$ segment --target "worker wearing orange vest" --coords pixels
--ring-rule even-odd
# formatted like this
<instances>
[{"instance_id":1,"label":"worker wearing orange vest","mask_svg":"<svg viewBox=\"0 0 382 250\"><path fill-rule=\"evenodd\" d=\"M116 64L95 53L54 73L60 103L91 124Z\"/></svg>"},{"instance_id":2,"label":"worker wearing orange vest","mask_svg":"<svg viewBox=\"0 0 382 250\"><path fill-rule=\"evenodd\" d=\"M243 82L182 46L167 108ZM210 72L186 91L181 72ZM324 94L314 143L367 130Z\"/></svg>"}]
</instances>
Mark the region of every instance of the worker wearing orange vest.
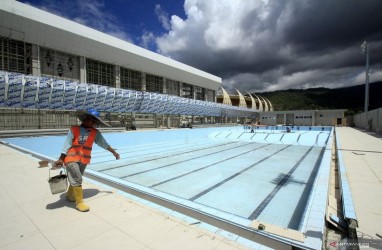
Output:
<instances>
[{"instance_id":1,"label":"worker wearing orange vest","mask_svg":"<svg viewBox=\"0 0 382 250\"><path fill-rule=\"evenodd\" d=\"M107 150L113 154L117 160L121 158L119 155L106 141L102 135L94 126L97 124L101 124L106 126L110 126L103 122L100 118L99 112L92 110L86 111L77 111L76 115L83 123L79 126L73 126L71 127L64 145L60 158L55 162L56 166L62 166L65 164L70 185L66 194L66 197L69 201L76 202L76 207L79 211L84 212L89 211L90 208L83 201L82 176L88 163L90 163L92 146L94 142L99 146Z\"/></svg>"}]
</instances>

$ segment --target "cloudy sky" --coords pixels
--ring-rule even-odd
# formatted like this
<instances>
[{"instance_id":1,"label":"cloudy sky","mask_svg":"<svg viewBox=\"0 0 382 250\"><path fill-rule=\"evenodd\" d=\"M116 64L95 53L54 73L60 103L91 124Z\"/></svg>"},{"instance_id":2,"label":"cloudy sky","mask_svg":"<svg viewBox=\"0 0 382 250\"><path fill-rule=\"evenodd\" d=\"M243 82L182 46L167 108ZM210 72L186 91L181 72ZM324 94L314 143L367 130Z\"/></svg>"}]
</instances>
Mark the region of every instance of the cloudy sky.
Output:
<instances>
[{"instance_id":1,"label":"cloudy sky","mask_svg":"<svg viewBox=\"0 0 382 250\"><path fill-rule=\"evenodd\" d=\"M102 0L21 0L23 2L59 15L130 42L223 78L223 87L231 93L235 88L242 92L260 92L296 88L324 87L333 88L363 84L365 80L365 66L366 58L361 52L360 46L365 40L369 43L370 61L370 82L382 81L382 0L197 0Z\"/></svg>"}]
</instances>

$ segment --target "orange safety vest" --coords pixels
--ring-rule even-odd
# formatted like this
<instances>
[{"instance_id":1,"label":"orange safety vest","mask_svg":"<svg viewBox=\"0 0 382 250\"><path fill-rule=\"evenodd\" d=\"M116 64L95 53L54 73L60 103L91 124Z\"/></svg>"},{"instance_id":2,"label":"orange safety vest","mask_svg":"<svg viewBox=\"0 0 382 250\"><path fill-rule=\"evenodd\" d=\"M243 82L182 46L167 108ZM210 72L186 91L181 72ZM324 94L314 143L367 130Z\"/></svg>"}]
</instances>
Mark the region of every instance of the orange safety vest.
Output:
<instances>
[{"instance_id":1,"label":"orange safety vest","mask_svg":"<svg viewBox=\"0 0 382 250\"><path fill-rule=\"evenodd\" d=\"M90 164L92 146L94 142L97 132L96 128L91 128L88 138L86 140L83 145L79 144L78 140L80 135L80 126L72 126L71 129L72 133L74 137L71 148L69 149L67 154L64 160L64 163L76 162L80 162L84 164Z\"/></svg>"}]
</instances>

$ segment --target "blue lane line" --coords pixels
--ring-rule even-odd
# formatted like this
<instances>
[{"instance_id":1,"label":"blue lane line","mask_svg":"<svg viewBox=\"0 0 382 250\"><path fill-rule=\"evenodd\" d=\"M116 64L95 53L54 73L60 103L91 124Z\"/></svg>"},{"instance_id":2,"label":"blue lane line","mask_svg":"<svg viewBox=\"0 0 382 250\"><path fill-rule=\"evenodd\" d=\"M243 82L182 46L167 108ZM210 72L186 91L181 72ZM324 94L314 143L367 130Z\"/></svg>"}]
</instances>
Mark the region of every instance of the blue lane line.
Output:
<instances>
[{"instance_id":1,"label":"blue lane line","mask_svg":"<svg viewBox=\"0 0 382 250\"><path fill-rule=\"evenodd\" d=\"M196 139L191 141L189 140L180 140L168 142L164 142L152 144L133 146L123 146L115 148L115 149L119 151L120 155L122 153L127 153L142 152L142 150L154 149L158 149L158 145L162 148L164 147L162 146L171 147L175 147L178 149L180 144L181 145L185 145L186 141L189 143L195 144L198 143L202 145L205 144L211 144L214 142L205 141L207 142L201 142L199 138L199 140ZM95 154L95 155L92 159L96 158L100 158L106 156L110 154L109 152L104 150L105 149L101 149L97 150L93 150L91 155ZM128 157L124 157L123 159L127 158Z\"/></svg>"},{"instance_id":2,"label":"blue lane line","mask_svg":"<svg viewBox=\"0 0 382 250\"><path fill-rule=\"evenodd\" d=\"M231 131L225 138L228 138L232 133Z\"/></svg>"},{"instance_id":3,"label":"blue lane line","mask_svg":"<svg viewBox=\"0 0 382 250\"><path fill-rule=\"evenodd\" d=\"M287 146L266 157L260 160L246 168L238 172L223 180L209 188L197 194L189 199L191 201L193 201L206 194L216 188L222 185L228 181L234 178L248 170L253 167L268 159L286 149L292 146L293 145L287 145Z\"/></svg>"},{"instance_id":4,"label":"blue lane line","mask_svg":"<svg viewBox=\"0 0 382 250\"><path fill-rule=\"evenodd\" d=\"M308 131L302 133L300 133L297 139L297 143L298 142L302 134L308 133Z\"/></svg>"},{"instance_id":5,"label":"blue lane line","mask_svg":"<svg viewBox=\"0 0 382 250\"><path fill-rule=\"evenodd\" d=\"M205 146L209 146L213 147L221 145L214 142L210 142L208 143L199 143L197 144L195 143L191 145L183 143L182 146L176 146L178 147L173 146L162 149L163 147L164 146L158 144L156 148L142 149L138 151L125 151L130 154L129 155L120 159L120 163L122 164L122 160L125 162L129 160L129 158L132 162L134 159L151 157L154 155L162 155L162 157L166 156L166 154L165 153L170 151L179 152L179 154L183 154L185 151L183 150L187 150L199 147ZM110 159L114 159L112 157L108 151L109 154L99 158L104 159L106 160L102 161L99 161L92 164L92 166L96 166L102 164L109 163ZM124 153L124 152L120 151L117 151L121 154L120 155ZM136 162L129 164L131 165L136 163ZM158 150L159 147L161 150Z\"/></svg>"},{"instance_id":6,"label":"blue lane line","mask_svg":"<svg viewBox=\"0 0 382 250\"><path fill-rule=\"evenodd\" d=\"M272 135L269 133L264 139L264 141L266 141L268 137L268 136Z\"/></svg>"},{"instance_id":7,"label":"blue lane line","mask_svg":"<svg viewBox=\"0 0 382 250\"><path fill-rule=\"evenodd\" d=\"M236 147L230 148L229 148L215 152L210 153L187 159L169 164L162 166L146 170L138 172L126 176L118 177L121 178L125 178L148 172L163 168L175 165L181 163L188 162L188 161L196 159L201 158L215 154L219 154L222 152L227 151L238 148L246 146L253 143L247 143ZM130 164L133 165L135 164ZM155 158L154 160L156 160Z\"/></svg>"},{"instance_id":8,"label":"blue lane line","mask_svg":"<svg viewBox=\"0 0 382 250\"><path fill-rule=\"evenodd\" d=\"M215 137L216 138L224 131L220 131Z\"/></svg>"},{"instance_id":9,"label":"blue lane line","mask_svg":"<svg viewBox=\"0 0 382 250\"><path fill-rule=\"evenodd\" d=\"M177 176L160 182L152 185L149 187L151 188L167 183L176 179L178 179L187 175L192 174L199 171L226 161L229 160L236 158L243 155L257 150L268 146L272 144L268 144L266 145L249 150L231 157L226 158L219 161L194 170Z\"/></svg>"},{"instance_id":10,"label":"blue lane line","mask_svg":"<svg viewBox=\"0 0 382 250\"><path fill-rule=\"evenodd\" d=\"M102 172L110 170L127 166L132 165L148 162L166 158L173 157L173 154L169 155L168 155L160 157L154 158L147 160L136 162L129 164L115 166L113 167L100 170L98 171L101 172ZM179 155L186 154L194 152L201 151L207 149L214 148L231 144L238 143L236 142L233 142L229 143L224 143L207 147L197 149L189 151L183 152L176 155ZM169 150L164 150L167 151ZM107 160L106 162L108 162Z\"/></svg>"},{"instance_id":11,"label":"blue lane line","mask_svg":"<svg viewBox=\"0 0 382 250\"><path fill-rule=\"evenodd\" d=\"M240 135L240 136L237 137L238 140L244 133L243 131Z\"/></svg>"},{"instance_id":12,"label":"blue lane line","mask_svg":"<svg viewBox=\"0 0 382 250\"><path fill-rule=\"evenodd\" d=\"M330 138L330 136L327 136L327 138L325 142L325 145L327 145Z\"/></svg>"},{"instance_id":13,"label":"blue lane line","mask_svg":"<svg viewBox=\"0 0 382 250\"><path fill-rule=\"evenodd\" d=\"M314 147L312 146L300 159L284 177L278 182L276 186L259 205L251 214L248 218L248 219L253 220L257 218L263 211L271 201L277 193L284 185L286 183L293 173L312 150Z\"/></svg>"},{"instance_id":14,"label":"blue lane line","mask_svg":"<svg viewBox=\"0 0 382 250\"><path fill-rule=\"evenodd\" d=\"M316 177L320 167L323 156L325 152L325 148L324 146L321 150L314 167L303 190L301 197L307 197L305 198L301 198L297 204L296 208L301 207L305 210L308 204L309 194L312 190L314 187L314 181ZM301 214L299 209L296 209L291 217L290 221L288 224L287 228L299 230L301 218Z\"/></svg>"},{"instance_id":15,"label":"blue lane line","mask_svg":"<svg viewBox=\"0 0 382 250\"><path fill-rule=\"evenodd\" d=\"M279 141L281 142L284 136L285 136L285 132L281 137Z\"/></svg>"},{"instance_id":16,"label":"blue lane line","mask_svg":"<svg viewBox=\"0 0 382 250\"><path fill-rule=\"evenodd\" d=\"M176 150L189 148L191 147L187 144L183 143L180 144L182 145L186 145L183 147L179 147L179 144L173 145L170 146L163 150L154 151L150 151L148 150L153 149L163 148L163 145L160 144L155 147L149 148L144 148L139 150L133 151L129 151L127 148L127 151L119 151L120 155L121 153L136 152L148 151L150 152L141 154L138 156L151 155L154 153L160 153L169 151L168 148L173 148L178 149ZM99 161L92 165L105 163L110 161L111 160L106 160L104 161ZM207 145L216 144L214 143L208 142L204 143L205 142L198 144L200 145ZM111 153L107 152L104 152L104 154L106 154L99 158L102 158L109 155ZM120 159L126 159L131 157L124 157ZM194 143L193 145L195 145Z\"/></svg>"},{"instance_id":17,"label":"blue lane line","mask_svg":"<svg viewBox=\"0 0 382 250\"><path fill-rule=\"evenodd\" d=\"M321 133L317 134L315 142L316 146L317 145L319 137L322 132L319 132Z\"/></svg>"}]
</instances>

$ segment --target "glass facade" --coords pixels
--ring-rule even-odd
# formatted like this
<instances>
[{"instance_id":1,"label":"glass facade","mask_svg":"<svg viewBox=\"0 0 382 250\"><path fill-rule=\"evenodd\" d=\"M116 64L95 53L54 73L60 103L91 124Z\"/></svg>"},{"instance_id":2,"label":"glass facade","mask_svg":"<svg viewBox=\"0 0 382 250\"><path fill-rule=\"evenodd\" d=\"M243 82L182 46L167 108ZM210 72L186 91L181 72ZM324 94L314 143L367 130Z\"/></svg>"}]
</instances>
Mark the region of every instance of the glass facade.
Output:
<instances>
[{"instance_id":1,"label":"glass facade","mask_svg":"<svg viewBox=\"0 0 382 250\"><path fill-rule=\"evenodd\" d=\"M140 71L136 71L128 69L121 67L120 70L120 84L121 88L128 89L136 90L141 91L142 89L142 74Z\"/></svg>"},{"instance_id":2,"label":"glass facade","mask_svg":"<svg viewBox=\"0 0 382 250\"><path fill-rule=\"evenodd\" d=\"M210 89L206 89L206 101L213 102L215 102L215 91L214 91Z\"/></svg>"},{"instance_id":3,"label":"glass facade","mask_svg":"<svg viewBox=\"0 0 382 250\"><path fill-rule=\"evenodd\" d=\"M183 97L193 99L194 87L195 86L185 83L181 84L184 86L182 86L181 97Z\"/></svg>"},{"instance_id":4,"label":"glass facade","mask_svg":"<svg viewBox=\"0 0 382 250\"><path fill-rule=\"evenodd\" d=\"M142 91L143 83L143 77L145 77L145 91L150 92L161 93L193 99L206 101L215 102L215 91L205 88L186 83L182 83L178 81L170 79L166 79L160 76L149 74L144 75L143 72L121 67L119 71L120 88ZM85 76L81 76L80 56L70 54L43 47L36 46L38 51L35 55L35 60L40 62L41 75L46 76L71 80L80 81L80 79L85 80ZM32 74L32 45L21 41L0 37L0 70L20 73L25 74ZM86 58L85 66L86 78L86 82L105 86L116 87L116 66L108 63Z\"/></svg>"},{"instance_id":5,"label":"glass facade","mask_svg":"<svg viewBox=\"0 0 382 250\"><path fill-rule=\"evenodd\" d=\"M86 60L87 83L92 83L107 86L115 87L115 74L114 65L90 59L86 59Z\"/></svg>"},{"instance_id":6,"label":"glass facade","mask_svg":"<svg viewBox=\"0 0 382 250\"><path fill-rule=\"evenodd\" d=\"M195 94L195 99L198 100L203 100L204 102L205 98L205 89L201 87L197 86L194 86Z\"/></svg>"},{"instance_id":7,"label":"glass facade","mask_svg":"<svg viewBox=\"0 0 382 250\"><path fill-rule=\"evenodd\" d=\"M156 75L147 74L146 77L146 91L149 92L163 93L163 77L155 76Z\"/></svg>"},{"instance_id":8,"label":"glass facade","mask_svg":"<svg viewBox=\"0 0 382 250\"><path fill-rule=\"evenodd\" d=\"M23 74L32 74L32 48L31 44L26 43L10 39L4 37L0 37L0 70L22 73Z\"/></svg>"},{"instance_id":9,"label":"glass facade","mask_svg":"<svg viewBox=\"0 0 382 250\"><path fill-rule=\"evenodd\" d=\"M177 81L167 79L166 82L166 94L171 95L179 96L179 82Z\"/></svg>"}]
</instances>

